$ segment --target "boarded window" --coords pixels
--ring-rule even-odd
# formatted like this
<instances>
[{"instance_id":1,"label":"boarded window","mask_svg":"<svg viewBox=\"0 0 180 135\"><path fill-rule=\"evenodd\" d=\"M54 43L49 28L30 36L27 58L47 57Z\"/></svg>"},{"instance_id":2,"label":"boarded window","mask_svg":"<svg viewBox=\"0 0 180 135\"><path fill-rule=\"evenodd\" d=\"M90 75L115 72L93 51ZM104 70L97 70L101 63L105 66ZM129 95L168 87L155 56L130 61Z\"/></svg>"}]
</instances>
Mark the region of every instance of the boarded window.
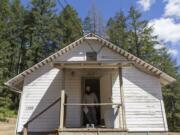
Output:
<instances>
[{"instance_id":1,"label":"boarded window","mask_svg":"<svg viewBox=\"0 0 180 135\"><path fill-rule=\"evenodd\" d=\"M89 61L96 61L97 59L97 53L95 52L86 52L86 60Z\"/></svg>"}]
</instances>

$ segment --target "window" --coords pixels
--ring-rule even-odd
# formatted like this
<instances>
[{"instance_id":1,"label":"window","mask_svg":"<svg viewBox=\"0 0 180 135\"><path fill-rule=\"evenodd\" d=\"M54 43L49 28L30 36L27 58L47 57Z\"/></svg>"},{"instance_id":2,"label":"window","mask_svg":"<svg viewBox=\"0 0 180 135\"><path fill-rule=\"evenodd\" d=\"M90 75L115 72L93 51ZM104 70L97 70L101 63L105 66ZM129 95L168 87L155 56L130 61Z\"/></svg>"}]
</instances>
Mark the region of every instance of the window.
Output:
<instances>
[{"instance_id":1,"label":"window","mask_svg":"<svg viewBox=\"0 0 180 135\"><path fill-rule=\"evenodd\" d=\"M95 52L86 52L86 60L89 61L96 61L97 59L97 53Z\"/></svg>"}]
</instances>

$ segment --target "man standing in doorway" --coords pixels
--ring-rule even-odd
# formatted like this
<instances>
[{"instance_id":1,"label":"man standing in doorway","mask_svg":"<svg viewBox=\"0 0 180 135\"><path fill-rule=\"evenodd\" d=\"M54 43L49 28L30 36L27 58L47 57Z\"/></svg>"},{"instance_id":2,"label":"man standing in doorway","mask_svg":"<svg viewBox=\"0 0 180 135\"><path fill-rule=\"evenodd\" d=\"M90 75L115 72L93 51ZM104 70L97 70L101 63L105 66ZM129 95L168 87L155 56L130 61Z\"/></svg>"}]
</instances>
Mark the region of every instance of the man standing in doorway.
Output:
<instances>
[{"instance_id":1,"label":"man standing in doorway","mask_svg":"<svg viewBox=\"0 0 180 135\"><path fill-rule=\"evenodd\" d=\"M91 123L91 127L94 127L94 125L97 126L97 122L96 111L96 106L92 105L88 106L90 105L88 105L84 107L84 111L86 116L89 123L90 125ZM92 91L90 86L87 86L85 92L84 99L83 97L83 102L89 104L98 103L98 101L97 97L93 91Z\"/></svg>"}]
</instances>

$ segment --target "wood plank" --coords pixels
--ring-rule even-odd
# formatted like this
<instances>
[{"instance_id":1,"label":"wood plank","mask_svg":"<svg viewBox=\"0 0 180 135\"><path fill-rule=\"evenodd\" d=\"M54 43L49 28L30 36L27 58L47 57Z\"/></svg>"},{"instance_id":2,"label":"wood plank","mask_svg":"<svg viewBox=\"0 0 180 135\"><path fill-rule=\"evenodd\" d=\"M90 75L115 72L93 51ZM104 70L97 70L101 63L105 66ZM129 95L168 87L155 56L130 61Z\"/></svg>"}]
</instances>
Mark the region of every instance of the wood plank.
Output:
<instances>
[{"instance_id":1,"label":"wood plank","mask_svg":"<svg viewBox=\"0 0 180 135\"><path fill-rule=\"evenodd\" d=\"M119 71L120 87L120 92L121 100L122 108L121 106L122 110L121 108L122 114L122 123L123 125L122 124L123 129L126 129L126 117L124 116L126 116L125 112L125 108L124 97L123 82L122 73L122 68L120 68Z\"/></svg>"},{"instance_id":2,"label":"wood plank","mask_svg":"<svg viewBox=\"0 0 180 135\"><path fill-rule=\"evenodd\" d=\"M123 74L124 90L125 98L127 125L128 129L131 131L135 130L144 131L148 129L149 131L156 130L160 127L162 131L165 131L164 126L166 122L163 121L163 115L162 117L163 111L161 110L161 106L160 102L162 98L161 93L161 88L159 80L153 76L150 76L139 70L135 68L130 68L132 69L123 69Z\"/></svg>"},{"instance_id":3,"label":"wood plank","mask_svg":"<svg viewBox=\"0 0 180 135\"><path fill-rule=\"evenodd\" d=\"M118 103L88 103L90 104L86 103L67 103L63 105L70 106L105 106L118 105L118 106L122 104Z\"/></svg>"},{"instance_id":4,"label":"wood plank","mask_svg":"<svg viewBox=\"0 0 180 135\"><path fill-rule=\"evenodd\" d=\"M61 128L57 130L60 132L95 132L99 131L104 132L117 132L128 131L123 129L117 128Z\"/></svg>"},{"instance_id":5,"label":"wood plank","mask_svg":"<svg viewBox=\"0 0 180 135\"><path fill-rule=\"evenodd\" d=\"M23 135L28 135L28 127L26 127L28 126L24 127L23 131Z\"/></svg>"},{"instance_id":6,"label":"wood plank","mask_svg":"<svg viewBox=\"0 0 180 135\"><path fill-rule=\"evenodd\" d=\"M60 112L60 126L58 127L63 128L64 126L64 110L65 96L65 92L63 89L61 92L61 99Z\"/></svg>"}]
</instances>

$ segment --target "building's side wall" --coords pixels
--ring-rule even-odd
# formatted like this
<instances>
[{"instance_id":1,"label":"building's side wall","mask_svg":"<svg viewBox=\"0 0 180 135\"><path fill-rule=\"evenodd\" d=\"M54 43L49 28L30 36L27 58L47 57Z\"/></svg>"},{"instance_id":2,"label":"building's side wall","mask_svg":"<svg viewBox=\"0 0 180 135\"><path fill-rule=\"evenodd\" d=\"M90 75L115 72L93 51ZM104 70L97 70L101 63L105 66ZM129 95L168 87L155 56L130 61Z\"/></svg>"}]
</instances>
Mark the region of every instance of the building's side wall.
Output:
<instances>
[{"instance_id":1,"label":"building's side wall","mask_svg":"<svg viewBox=\"0 0 180 135\"><path fill-rule=\"evenodd\" d=\"M53 102L60 96L61 84L61 73L59 69L52 68L52 67L47 65L37 70L33 73L25 78L21 102L19 116L17 131L17 132L21 132L23 128L23 125L34 116L40 112L49 105ZM28 128L29 131L34 132L47 131L51 131L58 127L59 123L59 103L58 103L31 123L29 124Z\"/></svg>"},{"instance_id":2,"label":"building's side wall","mask_svg":"<svg viewBox=\"0 0 180 135\"><path fill-rule=\"evenodd\" d=\"M154 77L143 72L134 67L130 67L132 68L125 68L122 70L123 80L123 86L125 102L125 107L126 119L127 127L129 131L167 131L167 127L164 108L163 103L160 82L158 78Z\"/></svg>"}]
</instances>

